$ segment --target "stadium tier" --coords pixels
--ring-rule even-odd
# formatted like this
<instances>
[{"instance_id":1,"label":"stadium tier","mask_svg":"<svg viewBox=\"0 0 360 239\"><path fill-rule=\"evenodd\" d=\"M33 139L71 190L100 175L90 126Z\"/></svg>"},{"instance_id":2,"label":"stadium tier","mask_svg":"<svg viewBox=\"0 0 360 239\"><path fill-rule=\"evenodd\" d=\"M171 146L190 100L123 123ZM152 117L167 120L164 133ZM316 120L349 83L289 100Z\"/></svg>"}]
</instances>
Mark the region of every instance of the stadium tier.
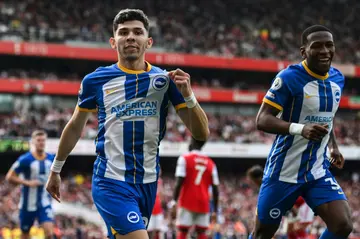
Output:
<instances>
[{"instance_id":1,"label":"stadium tier","mask_svg":"<svg viewBox=\"0 0 360 239\"><path fill-rule=\"evenodd\" d=\"M333 30L337 41L337 51L336 60L345 63L360 64L359 40L357 36L359 16L356 12L360 2L353 0L335 1L331 0L317 2L309 0L291 1L282 0L275 3L264 0L248 0L240 2L233 0L227 2L202 0L194 2L187 0L177 3L164 0L136 1L110 1L101 2L80 0L75 5L72 0L60 1L44 1L40 2L27 0L13 1L7 0L2 2L1 27L1 38L5 39L25 41L74 42L78 44L98 42L105 44L112 33L111 21L119 9L135 7L142 9L149 14L152 28L151 33L155 41L155 46L166 51L215 55L298 60L298 48L300 36L303 29L312 24L325 24ZM321 8L320 12L316 10Z\"/></svg>"}]
</instances>

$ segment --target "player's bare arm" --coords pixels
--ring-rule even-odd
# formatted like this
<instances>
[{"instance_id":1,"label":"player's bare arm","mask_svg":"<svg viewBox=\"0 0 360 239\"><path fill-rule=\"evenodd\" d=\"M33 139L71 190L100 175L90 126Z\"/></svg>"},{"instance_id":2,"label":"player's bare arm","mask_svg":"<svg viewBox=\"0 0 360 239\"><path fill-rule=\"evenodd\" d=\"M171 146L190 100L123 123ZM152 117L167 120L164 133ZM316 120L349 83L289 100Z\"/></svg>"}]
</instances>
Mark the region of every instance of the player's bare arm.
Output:
<instances>
[{"instance_id":1,"label":"player's bare arm","mask_svg":"<svg viewBox=\"0 0 360 239\"><path fill-rule=\"evenodd\" d=\"M211 220L213 221L217 221L216 220L218 209L218 204L219 194L219 190L217 185L213 184L212 187L213 200L214 212L213 212Z\"/></svg>"},{"instance_id":2,"label":"player's bare arm","mask_svg":"<svg viewBox=\"0 0 360 239\"><path fill-rule=\"evenodd\" d=\"M280 112L280 110L264 102L263 102L257 115L256 120L257 129L268 133L285 135L290 134L296 135L301 135L305 138L309 140L317 141L321 141L324 136L328 133L327 125L313 124L309 123L304 125L291 123L292 122L287 122L283 120L276 117Z\"/></svg>"},{"instance_id":3,"label":"player's bare arm","mask_svg":"<svg viewBox=\"0 0 360 239\"><path fill-rule=\"evenodd\" d=\"M176 206L180 193L183 183L185 178L183 177L176 177L176 180L173 195L173 200L171 202L171 215L174 220L176 216Z\"/></svg>"},{"instance_id":4,"label":"player's bare arm","mask_svg":"<svg viewBox=\"0 0 360 239\"><path fill-rule=\"evenodd\" d=\"M158 186L157 192L159 196L161 202L164 202L165 200L165 196L163 192L163 186L161 182Z\"/></svg>"},{"instance_id":5,"label":"player's bare arm","mask_svg":"<svg viewBox=\"0 0 360 239\"><path fill-rule=\"evenodd\" d=\"M7 174L6 176L6 180L10 182L15 184L22 185L30 187L36 187L41 185L41 182L37 180L26 180L19 177L13 169L10 169Z\"/></svg>"},{"instance_id":6,"label":"player's bare arm","mask_svg":"<svg viewBox=\"0 0 360 239\"><path fill-rule=\"evenodd\" d=\"M175 83L180 92L185 99L187 106L186 108L179 109L177 113L186 126L191 132L193 137L197 140L206 141L210 133L209 134L208 120L206 114L198 103L191 88L190 81L190 75L178 68L177 70L169 72L169 76Z\"/></svg>"},{"instance_id":7,"label":"player's bare arm","mask_svg":"<svg viewBox=\"0 0 360 239\"><path fill-rule=\"evenodd\" d=\"M344 165L345 161L343 156L340 152L336 139L336 137L333 129L332 131L330 133L329 143L328 144L330 151L330 163L334 166L340 169L342 169ZM333 124L333 128L334 128L334 122Z\"/></svg>"},{"instance_id":8,"label":"player's bare arm","mask_svg":"<svg viewBox=\"0 0 360 239\"><path fill-rule=\"evenodd\" d=\"M90 112L86 112L80 111L77 106L72 117L65 127L60 138L59 148L56 154L55 160L59 162L59 161L63 163L73 149L80 138L83 129L89 117ZM52 169L50 173L48 181L46 185L46 189L53 198L60 202L60 184L61 182L60 173Z\"/></svg>"}]
</instances>

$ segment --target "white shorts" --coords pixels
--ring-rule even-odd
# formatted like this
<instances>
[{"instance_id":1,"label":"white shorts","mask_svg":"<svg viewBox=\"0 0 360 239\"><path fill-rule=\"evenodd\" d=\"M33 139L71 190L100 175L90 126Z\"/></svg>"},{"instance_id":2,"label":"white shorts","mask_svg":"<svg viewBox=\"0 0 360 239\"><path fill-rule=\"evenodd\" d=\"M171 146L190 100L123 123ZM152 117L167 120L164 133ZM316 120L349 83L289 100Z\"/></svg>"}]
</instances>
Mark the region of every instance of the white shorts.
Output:
<instances>
[{"instance_id":1,"label":"white shorts","mask_svg":"<svg viewBox=\"0 0 360 239\"><path fill-rule=\"evenodd\" d=\"M156 230L161 231L163 228L164 220L164 216L161 212L161 214L153 215L151 217L148 226L147 230L150 231L154 231Z\"/></svg>"},{"instance_id":2,"label":"white shorts","mask_svg":"<svg viewBox=\"0 0 360 239\"><path fill-rule=\"evenodd\" d=\"M177 212L176 226L179 227L186 227L197 226L203 228L208 228L210 223L210 214L208 213L196 213L180 207Z\"/></svg>"},{"instance_id":3,"label":"white shorts","mask_svg":"<svg viewBox=\"0 0 360 239\"><path fill-rule=\"evenodd\" d=\"M300 223L312 223L314 220L314 213L310 207L305 203L301 205L298 211L298 219Z\"/></svg>"}]
</instances>

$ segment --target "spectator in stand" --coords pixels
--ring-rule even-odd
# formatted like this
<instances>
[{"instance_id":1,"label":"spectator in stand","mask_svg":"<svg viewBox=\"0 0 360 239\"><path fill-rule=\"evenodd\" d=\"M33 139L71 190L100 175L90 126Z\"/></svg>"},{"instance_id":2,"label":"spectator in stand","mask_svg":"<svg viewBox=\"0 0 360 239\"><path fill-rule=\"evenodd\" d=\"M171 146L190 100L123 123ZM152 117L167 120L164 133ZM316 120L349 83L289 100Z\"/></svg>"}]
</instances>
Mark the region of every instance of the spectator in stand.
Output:
<instances>
[{"instance_id":1,"label":"spectator in stand","mask_svg":"<svg viewBox=\"0 0 360 239\"><path fill-rule=\"evenodd\" d=\"M340 1L328 0L314 1L308 0L292 1L280 0L275 2L264 0L244 0L240 2L234 0L230 0L225 3L218 0L213 1L199 0L195 2L188 0L170 3L165 0L155 0L143 1L139 0L107 1L103 2L79 0L75 3L70 0L37 1L27 0L6 0L1 3L2 11L0 18L1 35L3 39L81 44L81 42L98 43L106 43L112 32L109 22L119 9L130 7L140 8L151 16L151 34L154 38L155 46L169 51L215 55L220 55L228 57L239 56L258 58L268 58L294 60L298 60L296 53L298 37L303 29L312 24L325 24L331 26L337 39L339 51L336 56L336 61L347 63L360 63L360 41L356 34L360 29L359 25L360 17L356 10L360 7L360 2L356 0L344 0Z\"/></svg>"},{"instance_id":2,"label":"spectator in stand","mask_svg":"<svg viewBox=\"0 0 360 239\"><path fill-rule=\"evenodd\" d=\"M47 132L50 138L59 138L65 122L71 117L72 109L53 108L49 103L50 109L45 108L37 110L24 111L28 113L19 113L23 111L16 109L13 114L0 114L0 137L29 137L34 128L44 128ZM208 141L213 142L259 143L271 144L273 139L272 135L256 130L255 123L255 116L247 116L231 114L217 114L207 113L210 131L210 136ZM346 113L343 118L341 111L336 120L334 131L337 136L338 143L341 145L360 145L360 134L358 133L360 129L359 116L353 114L349 117ZM168 116L167 127L167 133L164 139L173 142L182 142L190 140L190 135L181 121L176 116L174 112L170 111ZM95 115L92 115L83 131L82 138L87 139L95 139L97 131L97 120Z\"/></svg>"}]
</instances>

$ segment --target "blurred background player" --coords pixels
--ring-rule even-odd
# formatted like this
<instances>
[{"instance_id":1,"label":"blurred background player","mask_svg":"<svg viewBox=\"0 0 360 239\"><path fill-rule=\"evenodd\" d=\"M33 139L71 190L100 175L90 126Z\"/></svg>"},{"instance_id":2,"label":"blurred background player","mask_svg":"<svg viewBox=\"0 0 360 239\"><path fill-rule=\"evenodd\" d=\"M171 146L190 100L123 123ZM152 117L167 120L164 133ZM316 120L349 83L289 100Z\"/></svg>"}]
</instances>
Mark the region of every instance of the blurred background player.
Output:
<instances>
[{"instance_id":1,"label":"blurred background player","mask_svg":"<svg viewBox=\"0 0 360 239\"><path fill-rule=\"evenodd\" d=\"M194 225L197 234L197 238L202 239L206 239L206 231L209 226L210 220L215 221L217 217L218 205L218 189L219 181L218 172L215 164L212 159L200 152L205 142L196 140L192 138L189 148L190 152L183 155L178 158L176 170L175 174L176 180L172 203L172 217L176 219L176 225L178 230L177 239L183 239L187 238L188 231ZM210 219L210 207L209 186L212 186L213 196L213 212Z\"/></svg>"},{"instance_id":2,"label":"blurred background player","mask_svg":"<svg viewBox=\"0 0 360 239\"><path fill-rule=\"evenodd\" d=\"M163 233L164 223L164 214L162 206L163 198L163 182L161 178L161 168L159 174L158 184L155 202L151 217L149 221L148 227L147 229L149 233L149 238L152 239L163 239L164 237Z\"/></svg>"},{"instance_id":3,"label":"blurred background player","mask_svg":"<svg viewBox=\"0 0 360 239\"><path fill-rule=\"evenodd\" d=\"M224 224L225 219L223 213L222 208L219 202L218 201L217 211L215 211L213 191L212 188L213 190L212 184L209 188L210 208L210 215L213 215L210 221L209 227L207 233L208 237L215 239L219 239L222 237L221 228L222 224ZM215 217L214 215L216 215L216 219Z\"/></svg>"},{"instance_id":4,"label":"blurred background player","mask_svg":"<svg viewBox=\"0 0 360 239\"><path fill-rule=\"evenodd\" d=\"M301 63L292 65L278 73L263 101L256 120L257 128L265 132L277 135L267 161L258 199L257 216L254 232L250 237L259 238L271 238L277 230L283 215L293 206L298 197L302 196L315 213L321 217L328 227L320 238L347 238L353 229L350 210L345 194L328 168L327 148L329 147L331 163L338 168L342 168L345 160L339 150L333 130L334 118L338 109L345 80L342 72L330 66L335 52L335 46L332 33L328 28L320 25L314 25L304 30L300 52L303 59ZM281 111L281 118L277 117Z\"/></svg>"},{"instance_id":5,"label":"blurred background player","mask_svg":"<svg viewBox=\"0 0 360 239\"><path fill-rule=\"evenodd\" d=\"M60 186L61 182L60 173L67 157L74 148L89 117L91 112L97 112L99 125L96 146L97 159L94 164L92 187L92 196L97 209L107 225L109 237L147 239L147 224L152 212L156 196L157 183L159 167L159 145L165 134L166 128L166 119L170 101L176 109L179 116L194 137L200 140L206 140L209 134L208 121L207 117L197 101L190 85L190 75L179 69L167 72L145 61L145 51L152 46L153 40L149 35L149 20L142 10L136 9L126 9L120 11L113 20L113 35L109 41L112 48L117 52L118 62L106 67L100 67L93 72L85 76L81 84L78 104L72 117L65 127L62 133L59 146L47 184L47 189L54 198L60 202Z\"/></svg>"},{"instance_id":6,"label":"blurred background player","mask_svg":"<svg viewBox=\"0 0 360 239\"><path fill-rule=\"evenodd\" d=\"M29 232L36 219L44 230L45 235L47 239L52 238L53 234L53 213L51 205L51 197L45 189L45 184L49 174L51 165L54 158L54 156L45 152L45 148L47 135L45 131L41 130L35 130L31 136L31 150L27 153L20 156L7 173L6 178L9 182L22 185L21 196L20 194L19 212L20 226L22 233L21 238L26 239L30 238Z\"/></svg>"},{"instance_id":7,"label":"blurred background player","mask_svg":"<svg viewBox=\"0 0 360 239\"><path fill-rule=\"evenodd\" d=\"M314 214L311 208L306 204L305 200L301 197L299 197L295 203L293 209L292 207L291 213L294 215L289 215L287 218L287 235L288 239L306 239L310 238L310 235L308 231L307 232L307 228L310 224L314 222Z\"/></svg>"},{"instance_id":8,"label":"blurred background player","mask_svg":"<svg viewBox=\"0 0 360 239\"><path fill-rule=\"evenodd\" d=\"M263 176L263 170L264 170L262 166L258 165L255 165L253 166L247 170L246 175L249 180L254 184L257 189L259 189L261 185Z\"/></svg>"}]
</instances>

